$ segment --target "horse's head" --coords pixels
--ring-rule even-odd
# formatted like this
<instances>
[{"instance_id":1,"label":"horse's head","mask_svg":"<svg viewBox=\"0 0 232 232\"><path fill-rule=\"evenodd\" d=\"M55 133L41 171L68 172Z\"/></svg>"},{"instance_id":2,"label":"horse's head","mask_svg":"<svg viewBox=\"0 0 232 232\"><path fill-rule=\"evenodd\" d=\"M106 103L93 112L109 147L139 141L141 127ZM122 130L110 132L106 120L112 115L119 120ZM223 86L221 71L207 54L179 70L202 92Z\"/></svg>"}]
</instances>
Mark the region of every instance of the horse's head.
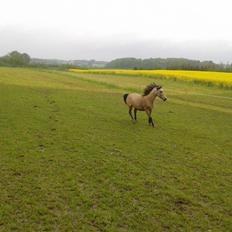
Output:
<instances>
[{"instance_id":1,"label":"horse's head","mask_svg":"<svg viewBox=\"0 0 232 232\"><path fill-rule=\"evenodd\" d=\"M152 83L147 86L146 87L144 90L144 92L143 96L148 96L146 95L152 94L154 96L158 96L164 101L168 100L166 99L168 98L164 95L164 91L162 87L163 86L160 86L154 83Z\"/></svg>"},{"instance_id":2,"label":"horse's head","mask_svg":"<svg viewBox=\"0 0 232 232\"><path fill-rule=\"evenodd\" d=\"M159 97L164 101L168 100L167 99L167 97L165 96L163 88L160 86L159 86L155 89L157 89L157 96Z\"/></svg>"}]
</instances>

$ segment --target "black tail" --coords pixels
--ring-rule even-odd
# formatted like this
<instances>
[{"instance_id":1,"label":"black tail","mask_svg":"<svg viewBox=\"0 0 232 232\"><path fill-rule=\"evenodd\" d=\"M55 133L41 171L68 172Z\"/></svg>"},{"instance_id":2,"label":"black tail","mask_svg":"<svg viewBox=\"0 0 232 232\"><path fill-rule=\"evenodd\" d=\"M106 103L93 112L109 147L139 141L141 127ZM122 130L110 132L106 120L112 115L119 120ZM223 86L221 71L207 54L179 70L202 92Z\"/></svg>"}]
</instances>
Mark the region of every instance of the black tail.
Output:
<instances>
[{"instance_id":1,"label":"black tail","mask_svg":"<svg viewBox=\"0 0 232 232\"><path fill-rule=\"evenodd\" d=\"M126 105L126 100L129 94L124 94L123 97L125 103Z\"/></svg>"}]
</instances>

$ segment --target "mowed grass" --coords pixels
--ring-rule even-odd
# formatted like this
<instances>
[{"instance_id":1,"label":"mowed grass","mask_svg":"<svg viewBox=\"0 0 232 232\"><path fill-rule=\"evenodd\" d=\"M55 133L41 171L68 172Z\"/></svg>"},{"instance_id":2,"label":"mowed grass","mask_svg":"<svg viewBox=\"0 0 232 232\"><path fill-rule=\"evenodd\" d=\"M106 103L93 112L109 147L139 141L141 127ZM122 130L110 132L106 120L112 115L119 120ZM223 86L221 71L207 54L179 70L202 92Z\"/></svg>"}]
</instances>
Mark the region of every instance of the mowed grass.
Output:
<instances>
[{"instance_id":1,"label":"mowed grass","mask_svg":"<svg viewBox=\"0 0 232 232\"><path fill-rule=\"evenodd\" d=\"M126 75L133 76L138 75L136 76L155 77L160 77L170 79L187 81L191 82L198 83L210 86L214 85L215 86L232 89L232 73L224 72L201 71L197 71L175 70L130 70L108 69L89 69L91 70L85 69L70 69L70 71L78 73L86 73L107 74Z\"/></svg>"},{"instance_id":2,"label":"mowed grass","mask_svg":"<svg viewBox=\"0 0 232 232\"><path fill-rule=\"evenodd\" d=\"M84 74L45 70L10 68L0 68L0 129L1 133L0 148L0 206L0 231L207 231L232 231L232 223L232 95L231 91L214 87L210 88L190 83L144 77L130 77L110 75ZM138 112L138 122L135 124L130 121L127 108L122 100L122 93L133 91L141 92L145 85L155 81L163 86L169 99L165 103L158 99L153 115L157 125L154 129L148 126L146 115Z\"/></svg>"}]
</instances>

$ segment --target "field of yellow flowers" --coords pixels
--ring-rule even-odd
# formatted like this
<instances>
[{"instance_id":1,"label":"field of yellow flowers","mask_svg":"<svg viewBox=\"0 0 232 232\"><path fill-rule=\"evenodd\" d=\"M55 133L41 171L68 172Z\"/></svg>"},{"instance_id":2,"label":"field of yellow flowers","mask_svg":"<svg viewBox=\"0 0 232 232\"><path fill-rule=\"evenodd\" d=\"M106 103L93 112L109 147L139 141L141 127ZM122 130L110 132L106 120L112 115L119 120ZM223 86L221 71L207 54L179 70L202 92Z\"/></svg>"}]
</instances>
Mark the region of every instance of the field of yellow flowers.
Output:
<instances>
[{"instance_id":1,"label":"field of yellow flowers","mask_svg":"<svg viewBox=\"0 0 232 232\"><path fill-rule=\"evenodd\" d=\"M208 85L215 85L223 87L232 87L232 73L217 72L199 71L194 71L172 70L124 70L102 69L71 69L68 71L83 73L115 74L122 75L131 75L131 76L135 75L153 77L159 76L160 77L166 78L179 79L188 81L192 81L202 83L204 83Z\"/></svg>"}]
</instances>

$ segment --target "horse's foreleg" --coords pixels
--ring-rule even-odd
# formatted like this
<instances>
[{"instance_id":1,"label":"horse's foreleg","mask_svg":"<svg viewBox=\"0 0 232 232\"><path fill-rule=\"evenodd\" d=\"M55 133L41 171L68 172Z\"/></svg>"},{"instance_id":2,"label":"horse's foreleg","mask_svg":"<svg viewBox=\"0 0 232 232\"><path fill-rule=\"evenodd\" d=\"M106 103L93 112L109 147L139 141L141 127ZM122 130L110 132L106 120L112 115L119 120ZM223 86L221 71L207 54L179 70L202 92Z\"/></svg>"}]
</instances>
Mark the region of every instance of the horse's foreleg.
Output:
<instances>
[{"instance_id":1,"label":"horse's foreleg","mask_svg":"<svg viewBox=\"0 0 232 232\"><path fill-rule=\"evenodd\" d=\"M149 109L147 109L145 110L148 116L148 120L149 126L151 124L154 128L154 123L152 118L151 115L152 111Z\"/></svg>"},{"instance_id":2,"label":"horse's foreleg","mask_svg":"<svg viewBox=\"0 0 232 232\"><path fill-rule=\"evenodd\" d=\"M150 115L149 120L150 124L154 127L154 123L152 117Z\"/></svg>"},{"instance_id":3,"label":"horse's foreleg","mask_svg":"<svg viewBox=\"0 0 232 232\"><path fill-rule=\"evenodd\" d=\"M130 106L129 109L129 114L132 119L133 120L134 120L133 117L132 112L133 106Z\"/></svg>"},{"instance_id":4,"label":"horse's foreleg","mask_svg":"<svg viewBox=\"0 0 232 232\"><path fill-rule=\"evenodd\" d=\"M137 109L134 109L134 120L137 121Z\"/></svg>"}]
</instances>

